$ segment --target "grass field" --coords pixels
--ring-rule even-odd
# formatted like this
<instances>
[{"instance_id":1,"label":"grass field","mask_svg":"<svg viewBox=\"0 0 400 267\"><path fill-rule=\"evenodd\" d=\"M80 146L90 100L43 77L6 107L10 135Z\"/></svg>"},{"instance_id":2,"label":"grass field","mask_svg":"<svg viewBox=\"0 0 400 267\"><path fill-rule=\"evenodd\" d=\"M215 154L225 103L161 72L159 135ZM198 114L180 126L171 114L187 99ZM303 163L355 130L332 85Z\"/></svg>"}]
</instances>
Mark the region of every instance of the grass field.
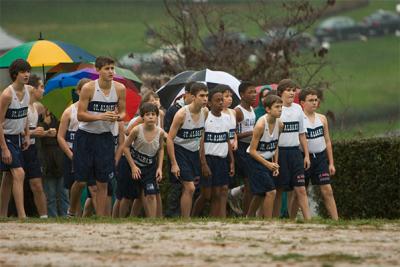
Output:
<instances>
[{"instance_id":1,"label":"grass field","mask_svg":"<svg viewBox=\"0 0 400 267\"><path fill-rule=\"evenodd\" d=\"M118 57L132 51L150 51L155 49L145 44L145 22L157 28L162 25L168 23L169 19L165 16L162 1L74 1L58 0L54 1L46 0L27 1L19 0L0 0L0 25L10 32L26 40L36 39L41 31L46 39L58 39L78 45L97 55L102 54ZM332 44L327 57L331 65L321 73L318 78L322 77L330 83L330 88L326 93L322 111L333 111L338 119L348 118L348 125L338 123L333 131L335 138L348 137L360 132L368 136L374 133L383 133L382 129L399 130L400 116L399 112L400 94L400 38L392 36L381 38L372 38L367 41L349 41ZM242 18L246 15L246 1L224 1L217 7L229 8L232 12L241 11L239 20L236 16L235 26L252 36L260 35L259 29L252 23ZM393 10L397 1L393 0L372 0L368 6L355 10L343 13L354 18L359 21L365 16L380 8ZM342 135L344 128L348 129Z\"/></svg>"},{"instance_id":2,"label":"grass field","mask_svg":"<svg viewBox=\"0 0 400 267\"><path fill-rule=\"evenodd\" d=\"M399 236L400 222L383 220L361 220L337 222L318 220L307 223L283 221L269 221L242 219L218 220L195 219L191 221L173 220L154 220L130 219L109 221L111 219L76 219L72 220L62 219L42 221L29 219L23 223L16 221L7 220L0 223L0 265L5 266L23 265L38 266L200 266L364 266L396 266L400 264Z\"/></svg>"}]
</instances>

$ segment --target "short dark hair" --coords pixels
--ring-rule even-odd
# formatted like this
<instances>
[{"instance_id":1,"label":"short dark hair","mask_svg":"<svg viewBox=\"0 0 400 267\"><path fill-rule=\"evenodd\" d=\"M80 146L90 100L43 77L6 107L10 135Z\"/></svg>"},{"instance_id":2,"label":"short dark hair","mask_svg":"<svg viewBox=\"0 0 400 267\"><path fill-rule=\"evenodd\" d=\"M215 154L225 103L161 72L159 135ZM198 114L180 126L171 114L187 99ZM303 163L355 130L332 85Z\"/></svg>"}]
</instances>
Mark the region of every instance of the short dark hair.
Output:
<instances>
[{"instance_id":1,"label":"short dark hair","mask_svg":"<svg viewBox=\"0 0 400 267\"><path fill-rule=\"evenodd\" d=\"M190 93L190 89L193 83L194 85L195 81L189 81L191 82L187 82L184 87L185 93Z\"/></svg>"},{"instance_id":2,"label":"short dark hair","mask_svg":"<svg viewBox=\"0 0 400 267\"><path fill-rule=\"evenodd\" d=\"M204 91L208 92L208 88L205 84L198 82L193 83L190 87L190 94L193 94L191 95L196 96L200 91Z\"/></svg>"},{"instance_id":3,"label":"short dark hair","mask_svg":"<svg viewBox=\"0 0 400 267\"><path fill-rule=\"evenodd\" d=\"M284 91L289 88L296 88L298 86L293 80L289 79L284 79L280 81L277 88L278 95L281 96L283 92Z\"/></svg>"},{"instance_id":4,"label":"short dark hair","mask_svg":"<svg viewBox=\"0 0 400 267\"><path fill-rule=\"evenodd\" d=\"M228 91L232 92L232 90L230 86L223 84L219 84L215 86L214 89L214 90L218 90L222 93L226 93L224 92Z\"/></svg>"},{"instance_id":5,"label":"short dark hair","mask_svg":"<svg viewBox=\"0 0 400 267\"><path fill-rule=\"evenodd\" d=\"M209 101L211 101L212 97L217 93L221 93L221 94L224 92L221 87L220 89L217 85L216 87L209 91L208 100Z\"/></svg>"},{"instance_id":6,"label":"short dark hair","mask_svg":"<svg viewBox=\"0 0 400 267\"><path fill-rule=\"evenodd\" d=\"M28 85L30 85L35 88L37 89L39 87L39 83L42 79L38 76L35 74L31 74L33 75L30 75L28 83Z\"/></svg>"},{"instance_id":7,"label":"short dark hair","mask_svg":"<svg viewBox=\"0 0 400 267\"><path fill-rule=\"evenodd\" d=\"M115 64L115 60L109 57L100 56L96 58L95 63L95 68L100 69L106 65L113 64Z\"/></svg>"},{"instance_id":8,"label":"short dark hair","mask_svg":"<svg viewBox=\"0 0 400 267\"><path fill-rule=\"evenodd\" d=\"M283 103L282 99L278 96L275 94L268 94L265 99L264 104L264 108L271 108L275 103L279 103L279 104Z\"/></svg>"},{"instance_id":9,"label":"short dark hair","mask_svg":"<svg viewBox=\"0 0 400 267\"><path fill-rule=\"evenodd\" d=\"M26 60L22 59L17 59L13 61L9 67L9 73L10 77L13 82L15 81L18 74L20 72L30 71L31 70L31 66Z\"/></svg>"},{"instance_id":10,"label":"short dark hair","mask_svg":"<svg viewBox=\"0 0 400 267\"><path fill-rule=\"evenodd\" d=\"M254 83L250 81L242 81L240 85L239 86L239 93L240 95L244 93L245 93L246 90L250 87L254 87L256 86L255 83Z\"/></svg>"},{"instance_id":11,"label":"short dark hair","mask_svg":"<svg viewBox=\"0 0 400 267\"><path fill-rule=\"evenodd\" d=\"M156 99L160 98L159 97L157 93L151 90L149 90L149 91L145 93L142 99L141 103L147 103L150 99L152 97Z\"/></svg>"},{"instance_id":12,"label":"short dark hair","mask_svg":"<svg viewBox=\"0 0 400 267\"><path fill-rule=\"evenodd\" d=\"M143 117L144 117L145 114L151 112L155 112L158 117L159 115L159 110L157 106L151 103L143 103L140 107L140 116Z\"/></svg>"},{"instance_id":13,"label":"short dark hair","mask_svg":"<svg viewBox=\"0 0 400 267\"><path fill-rule=\"evenodd\" d=\"M310 87L303 89L300 91L299 98L300 101L305 101L307 96L310 95L315 95L319 98L322 97L322 92L318 90L314 89Z\"/></svg>"},{"instance_id":14,"label":"short dark hair","mask_svg":"<svg viewBox=\"0 0 400 267\"><path fill-rule=\"evenodd\" d=\"M76 87L77 92L78 91L81 90L83 86L87 83L91 81L91 80L87 78L83 78L81 79L80 79Z\"/></svg>"}]
</instances>

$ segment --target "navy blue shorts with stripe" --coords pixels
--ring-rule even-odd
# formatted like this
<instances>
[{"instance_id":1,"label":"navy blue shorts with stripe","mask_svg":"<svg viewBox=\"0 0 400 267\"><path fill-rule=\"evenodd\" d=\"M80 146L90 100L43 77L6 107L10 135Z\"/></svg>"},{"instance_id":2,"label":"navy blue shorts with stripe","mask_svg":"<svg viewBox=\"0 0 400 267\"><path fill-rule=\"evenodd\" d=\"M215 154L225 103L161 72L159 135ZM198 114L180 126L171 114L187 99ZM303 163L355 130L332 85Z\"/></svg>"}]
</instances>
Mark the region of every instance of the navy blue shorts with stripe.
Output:
<instances>
[{"instance_id":1,"label":"navy blue shorts with stripe","mask_svg":"<svg viewBox=\"0 0 400 267\"><path fill-rule=\"evenodd\" d=\"M175 144L174 146L175 150L175 154L176 160L180 170L180 176L181 180L188 182L192 182L196 179L195 178L200 176L200 162L199 153L198 151L194 152L191 151L186 149L181 146Z\"/></svg>"},{"instance_id":2,"label":"navy blue shorts with stripe","mask_svg":"<svg viewBox=\"0 0 400 267\"><path fill-rule=\"evenodd\" d=\"M207 164L212 174L212 176L207 178L202 176L201 175L200 181L200 185L204 187L216 187L228 185L230 181L228 160L227 158L223 158L218 156L206 155L206 158Z\"/></svg>"},{"instance_id":3,"label":"navy blue shorts with stripe","mask_svg":"<svg viewBox=\"0 0 400 267\"><path fill-rule=\"evenodd\" d=\"M309 153L311 165L309 169L305 171L306 185L308 186L310 180L313 185L322 185L329 184L331 183L328 164L327 154L325 149L323 152L310 154Z\"/></svg>"},{"instance_id":4,"label":"navy blue shorts with stripe","mask_svg":"<svg viewBox=\"0 0 400 267\"><path fill-rule=\"evenodd\" d=\"M22 142L22 136L20 135L4 135L6 143L7 146L10 152L12 158L12 162L9 164L4 163L0 158L0 170L3 171L10 171L10 169L13 169L23 167L24 163L23 158L21 146ZM1 153L1 148L0 151Z\"/></svg>"},{"instance_id":5,"label":"navy blue shorts with stripe","mask_svg":"<svg viewBox=\"0 0 400 267\"><path fill-rule=\"evenodd\" d=\"M260 163L251 157L250 156L249 164L251 167L251 173L249 179L250 189L253 195L265 196L265 193L275 190L275 182L271 171Z\"/></svg>"},{"instance_id":6,"label":"navy blue shorts with stripe","mask_svg":"<svg viewBox=\"0 0 400 267\"><path fill-rule=\"evenodd\" d=\"M301 152L299 147L279 147L278 163L280 167L279 170L279 176L274 178L276 188L281 188L285 191L290 191L294 189L294 187L305 186L304 165L304 160Z\"/></svg>"},{"instance_id":7,"label":"navy blue shorts with stripe","mask_svg":"<svg viewBox=\"0 0 400 267\"><path fill-rule=\"evenodd\" d=\"M79 129L76 133L73 148L74 146L74 151L73 164L75 172L76 181L88 182L91 177L94 177L99 182L105 183L114 178L115 172L115 165L114 154L115 152L114 139L111 132L96 134L90 133Z\"/></svg>"},{"instance_id":8,"label":"navy blue shorts with stripe","mask_svg":"<svg viewBox=\"0 0 400 267\"><path fill-rule=\"evenodd\" d=\"M26 150L22 151L23 158L24 160L24 164L25 178L28 179L37 178L41 178L42 176L42 172L41 165L39 160L37 148L35 144L31 144Z\"/></svg>"}]
</instances>

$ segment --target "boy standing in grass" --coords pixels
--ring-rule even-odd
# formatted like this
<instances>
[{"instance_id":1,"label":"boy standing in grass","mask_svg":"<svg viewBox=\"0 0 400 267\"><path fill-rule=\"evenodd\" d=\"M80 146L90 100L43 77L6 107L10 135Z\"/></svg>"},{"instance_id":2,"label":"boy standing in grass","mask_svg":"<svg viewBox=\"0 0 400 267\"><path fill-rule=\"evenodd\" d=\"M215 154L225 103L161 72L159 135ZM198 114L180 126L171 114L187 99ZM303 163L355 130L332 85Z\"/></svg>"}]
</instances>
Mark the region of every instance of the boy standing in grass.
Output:
<instances>
[{"instance_id":1,"label":"boy standing in grass","mask_svg":"<svg viewBox=\"0 0 400 267\"><path fill-rule=\"evenodd\" d=\"M181 216L185 218L189 218L191 213L193 195L195 190L194 179L200 176L200 168L199 149L200 141L204 128L205 121L208 113L206 106L208 99L208 90L207 86L201 83L193 83L190 89L190 93L193 98L192 103L181 108L176 114L173 120L167 139L167 148L171 163L171 171L174 176L181 181L183 185L183 189L181 197Z\"/></svg>"},{"instance_id":2,"label":"boy standing in grass","mask_svg":"<svg viewBox=\"0 0 400 267\"><path fill-rule=\"evenodd\" d=\"M288 193L289 201L289 214L292 219L296 218L298 207L300 205L305 221L311 218L305 186L304 170L309 168L310 164L304 125L304 114L300 105L293 102L297 85L289 79L284 79L279 82L277 90L280 97L282 98L283 104L281 119L284 125L283 130L280 136L278 145L279 149L278 163L279 165L279 175L275 180L275 184L277 188L276 200L274 206L274 216L278 217L280 212L281 199L283 191L291 191ZM300 148L300 144L305 154L304 160Z\"/></svg>"},{"instance_id":3,"label":"boy standing in grass","mask_svg":"<svg viewBox=\"0 0 400 267\"><path fill-rule=\"evenodd\" d=\"M256 92L255 85L250 82L242 82L239 87L239 93L241 97L240 105L235 108L237 125L237 132L238 146L235 155L235 161L237 168L237 172L239 176L243 177L244 183L244 193L243 214L247 214L251 199L251 194L249 186L249 182L250 170L248 165L249 157L247 150L251 141L256 117L252 105L256 100Z\"/></svg>"},{"instance_id":4,"label":"boy standing in grass","mask_svg":"<svg viewBox=\"0 0 400 267\"><path fill-rule=\"evenodd\" d=\"M144 206L147 217L156 217L157 213L157 206L156 195L159 191L158 184L162 178L162 169L164 153L164 131L157 125L159 113L159 111L156 105L149 103L144 103L140 108L140 115L143 120L143 124L140 124L134 127L127 138L124 146L125 154L131 168L132 178L140 181L142 187L145 195L145 201ZM129 153L129 149L131 149L131 153Z\"/></svg>"},{"instance_id":5,"label":"boy standing in grass","mask_svg":"<svg viewBox=\"0 0 400 267\"><path fill-rule=\"evenodd\" d=\"M205 202L211 200L211 208L210 215L213 217L224 217L222 210L226 210L226 201L222 202L221 196L223 188L228 186L230 178L234 173L234 162L231 144L230 145L229 134L228 115L222 113L224 100L222 90L217 87L209 93L209 103L210 111L205 122L204 132L200 142L200 158L202 175L200 180L201 192L194 205L193 211L193 215L199 215L203 209ZM224 203L225 207L222 206Z\"/></svg>"},{"instance_id":6,"label":"boy standing in grass","mask_svg":"<svg viewBox=\"0 0 400 267\"><path fill-rule=\"evenodd\" d=\"M262 202L263 201L262 209L264 218L272 218L275 197L276 193L274 180L273 177L279 175L278 154L278 141L280 133L283 128L283 125L279 118L282 112L282 102L281 98L275 95L268 95L263 103L267 113L259 118L253 131L253 137L249 148L249 152L252 158L250 160L251 171L250 180L250 185L253 196L247 216L255 216L257 210Z\"/></svg>"},{"instance_id":7,"label":"boy standing in grass","mask_svg":"<svg viewBox=\"0 0 400 267\"><path fill-rule=\"evenodd\" d=\"M0 195L1 206L0 209L0 217L7 217L8 211L8 206L12 191L19 219L26 217L24 206L24 192L23 188L25 173L23 167L23 160L22 151L28 148L30 144L29 124L27 119L28 107L30 101L30 97L27 83L29 80L31 67L29 63L22 59L17 59L10 64L9 71L10 77L13 82L0 94L0 143L1 159L0 168L3 173Z\"/></svg>"},{"instance_id":8,"label":"boy standing in grass","mask_svg":"<svg viewBox=\"0 0 400 267\"><path fill-rule=\"evenodd\" d=\"M76 180L71 189L71 200L70 215L75 215L75 208L80 198L81 193L90 178L94 177L96 180L97 191L96 200L96 213L100 216L106 216L107 190L108 181L114 177L115 162L114 161L114 139L111 131L114 126L114 122L123 120L125 116L125 87L123 84L113 81L114 73L114 60L107 57L97 57L95 64L96 69L99 73L99 79L86 83L81 90L77 116L79 121L79 128L75 137L73 164L76 176Z\"/></svg>"},{"instance_id":9,"label":"boy standing in grass","mask_svg":"<svg viewBox=\"0 0 400 267\"><path fill-rule=\"evenodd\" d=\"M310 169L305 172L306 180L307 185L311 179L312 185L319 185L327 211L333 220L338 220L338 214L334 197L331 185L330 176L333 176L336 172L334 164L332 146L329 134L328 123L327 118L323 115L315 112L318 107L319 100L317 91L312 89L305 89L300 92L300 102L304 109L305 116L304 123L307 131L306 135L308 143L308 150L311 161Z\"/></svg>"}]
</instances>

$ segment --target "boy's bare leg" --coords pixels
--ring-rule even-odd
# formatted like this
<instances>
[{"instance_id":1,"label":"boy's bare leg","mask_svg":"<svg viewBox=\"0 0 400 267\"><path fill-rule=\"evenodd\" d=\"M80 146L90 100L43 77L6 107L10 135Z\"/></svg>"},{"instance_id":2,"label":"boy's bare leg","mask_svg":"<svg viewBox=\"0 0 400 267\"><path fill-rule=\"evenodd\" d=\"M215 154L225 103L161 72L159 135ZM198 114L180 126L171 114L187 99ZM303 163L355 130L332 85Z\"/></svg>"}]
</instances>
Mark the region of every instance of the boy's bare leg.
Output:
<instances>
[{"instance_id":1,"label":"boy's bare leg","mask_svg":"<svg viewBox=\"0 0 400 267\"><path fill-rule=\"evenodd\" d=\"M263 196L257 195L253 195L253 197L248 210L246 217L254 217L256 214L257 209L259 208L264 198Z\"/></svg>"},{"instance_id":2,"label":"boy's bare leg","mask_svg":"<svg viewBox=\"0 0 400 267\"><path fill-rule=\"evenodd\" d=\"M132 206L131 212L131 216L138 217L141 215L142 210L143 206L141 198L138 198L134 199Z\"/></svg>"},{"instance_id":3,"label":"boy's bare leg","mask_svg":"<svg viewBox=\"0 0 400 267\"><path fill-rule=\"evenodd\" d=\"M97 205L96 207L97 204L96 202L97 200L97 191L98 193L97 186L95 185L90 185L92 186L88 186L88 189L91 195L92 202L91 203L93 207L93 208L96 212L97 209Z\"/></svg>"},{"instance_id":4,"label":"boy's bare leg","mask_svg":"<svg viewBox=\"0 0 400 267\"><path fill-rule=\"evenodd\" d=\"M38 177L39 178L34 178L29 180L30 187L33 193L34 201L38 211L40 217L41 216L47 215L47 203L46 196L44 192L42 182L42 178Z\"/></svg>"},{"instance_id":5,"label":"boy's bare leg","mask_svg":"<svg viewBox=\"0 0 400 267\"><path fill-rule=\"evenodd\" d=\"M295 219L296 218L298 213L299 207L298 199L296 193L294 193L293 191L288 194L288 210L289 216L291 219Z\"/></svg>"},{"instance_id":6,"label":"boy's bare leg","mask_svg":"<svg viewBox=\"0 0 400 267\"><path fill-rule=\"evenodd\" d=\"M94 202L92 198L87 198L84 205L84 209L83 212L82 217L89 217L93 215L95 210L93 204Z\"/></svg>"},{"instance_id":7,"label":"boy's bare leg","mask_svg":"<svg viewBox=\"0 0 400 267\"><path fill-rule=\"evenodd\" d=\"M294 188L294 192L296 195L297 201L296 201L300 207L301 210L303 214L304 220L310 220L311 218L307 195L306 191L305 186L297 186L295 187ZM294 204L292 208L292 211L293 213L295 212L293 209L294 208L296 208L296 204ZM292 214L290 214L291 217L294 215Z\"/></svg>"},{"instance_id":8,"label":"boy's bare leg","mask_svg":"<svg viewBox=\"0 0 400 267\"><path fill-rule=\"evenodd\" d=\"M146 195L145 197L146 205L146 216L150 218L155 218L157 214L157 202L155 193L150 195Z\"/></svg>"},{"instance_id":9,"label":"boy's bare leg","mask_svg":"<svg viewBox=\"0 0 400 267\"><path fill-rule=\"evenodd\" d=\"M112 213L112 200L111 196L108 196L107 194L106 207L106 216L107 216L111 217Z\"/></svg>"},{"instance_id":10,"label":"boy's bare leg","mask_svg":"<svg viewBox=\"0 0 400 267\"><path fill-rule=\"evenodd\" d=\"M221 186L217 186L219 187L212 187L211 199L211 203L210 216L215 217L221 217L221 213L220 215L221 209Z\"/></svg>"},{"instance_id":11,"label":"boy's bare leg","mask_svg":"<svg viewBox=\"0 0 400 267\"><path fill-rule=\"evenodd\" d=\"M274 204L275 199L276 195L276 190L273 190L266 193L263 204L263 212L264 218L266 218L271 219L273 214Z\"/></svg>"},{"instance_id":12,"label":"boy's bare leg","mask_svg":"<svg viewBox=\"0 0 400 267\"><path fill-rule=\"evenodd\" d=\"M130 209L132 202L130 199L126 198L122 198L120 202L118 217L123 218L127 217L129 214Z\"/></svg>"},{"instance_id":13,"label":"boy's bare leg","mask_svg":"<svg viewBox=\"0 0 400 267\"><path fill-rule=\"evenodd\" d=\"M200 194L196 200L193 206L192 216L199 216L203 210L206 203L210 201L212 192L211 187L201 187L200 190Z\"/></svg>"},{"instance_id":14,"label":"boy's bare leg","mask_svg":"<svg viewBox=\"0 0 400 267\"><path fill-rule=\"evenodd\" d=\"M333 195L333 191L331 185L329 184L325 185L321 185L320 187L321 193L324 199L325 206L330 216L333 220L338 220L338 214L335 200Z\"/></svg>"},{"instance_id":15,"label":"boy's bare leg","mask_svg":"<svg viewBox=\"0 0 400 267\"><path fill-rule=\"evenodd\" d=\"M107 195L107 193L108 183L106 182L104 183L96 181L97 190L96 203L96 214L99 216L106 216Z\"/></svg>"},{"instance_id":16,"label":"boy's bare leg","mask_svg":"<svg viewBox=\"0 0 400 267\"><path fill-rule=\"evenodd\" d=\"M181 200L181 217L185 218L189 218L191 213L192 203L193 196L195 189L194 182L190 182L184 181L181 183L183 184Z\"/></svg>"},{"instance_id":17,"label":"boy's bare leg","mask_svg":"<svg viewBox=\"0 0 400 267\"><path fill-rule=\"evenodd\" d=\"M8 215L8 207L11 196L12 190L12 182L13 182L11 173L7 171L3 173L3 175L0 192L0 217L7 217Z\"/></svg>"},{"instance_id":18,"label":"boy's bare leg","mask_svg":"<svg viewBox=\"0 0 400 267\"><path fill-rule=\"evenodd\" d=\"M163 212L162 199L160 193L158 193L156 194L157 208L157 216L158 218L162 218L163 216Z\"/></svg>"},{"instance_id":19,"label":"boy's bare leg","mask_svg":"<svg viewBox=\"0 0 400 267\"><path fill-rule=\"evenodd\" d=\"M247 213L249 209L250 203L252 199L252 194L250 190L249 179L250 178L244 178L244 189L243 206L243 214L247 214Z\"/></svg>"},{"instance_id":20,"label":"boy's bare leg","mask_svg":"<svg viewBox=\"0 0 400 267\"><path fill-rule=\"evenodd\" d=\"M82 191L86 185L86 182L75 181L72 186L70 192L70 197L71 195L70 202L70 208L68 212L70 215L77 216L78 214L78 208L80 205L80 200L82 192Z\"/></svg>"},{"instance_id":21,"label":"boy's bare leg","mask_svg":"<svg viewBox=\"0 0 400 267\"><path fill-rule=\"evenodd\" d=\"M227 201L228 197L228 193L229 189L227 185L223 186L222 185L220 193L221 201L220 214L222 218L226 218Z\"/></svg>"},{"instance_id":22,"label":"boy's bare leg","mask_svg":"<svg viewBox=\"0 0 400 267\"><path fill-rule=\"evenodd\" d=\"M12 188L13 195L18 215L18 218L26 218L26 215L24 207L24 192L23 188L24 184L24 179L25 173L22 167L17 168L11 169L12 179L13 179Z\"/></svg>"},{"instance_id":23,"label":"boy's bare leg","mask_svg":"<svg viewBox=\"0 0 400 267\"><path fill-rule=\"evenodd\" d=\"M112 218L118 218L119 216L120 200L116 199L113 206L112 213Z\"/></svg>"},{"instance_id":24,"label":"boy's bare leg","mask_svg":"<svg viewBox=\"0 0 400 267\"><path fill-rule=\"evenodd\" d=\"M275 202L274 200L273 217L275 218L279 218L280 216L280 212L282 203L282 199L283 189L279 188L277 188L276 191Z\"/></svg>"}]
</instances>

